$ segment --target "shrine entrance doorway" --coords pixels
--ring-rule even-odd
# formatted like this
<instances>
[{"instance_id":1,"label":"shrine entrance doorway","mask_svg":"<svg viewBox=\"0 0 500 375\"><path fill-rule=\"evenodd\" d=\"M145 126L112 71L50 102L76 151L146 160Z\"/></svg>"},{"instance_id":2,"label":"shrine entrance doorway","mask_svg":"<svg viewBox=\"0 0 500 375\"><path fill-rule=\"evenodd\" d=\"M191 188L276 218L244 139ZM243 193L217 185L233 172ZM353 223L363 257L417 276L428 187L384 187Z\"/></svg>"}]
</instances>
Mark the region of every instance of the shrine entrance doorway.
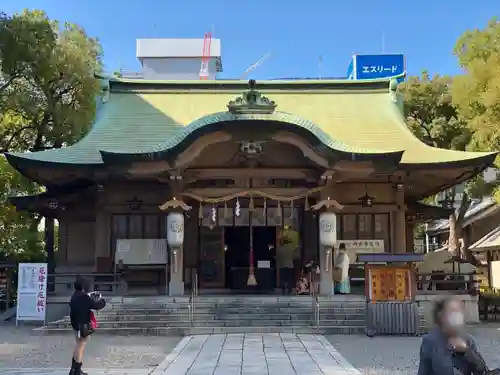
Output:
<instances>
[{"instance_id":1,"label":"shrine entrance doorway","mask_svg":"<svg viewBox=\"0 0 500 375\"><path fill-rule=\"evenodd\" d=\"M226 288L236 292L257 292L264 293L273 292L276 286L276 264L275 259L276 237L276 228L269 226L262 226L260 227L228 227L224 228L225 256ZM248 281L251 270L251 268L256 280L256 285L249 285ZM252 247L252 254L249 252Z\"/></svg>"},{"instance_id":2,"label":"shrine entrance doorway","mask_svg":"<svg viewBox=\"0 0 500 375\"><path fill-rule=\"evenodd\" d=\"M275 206L267 207L257 204L252 211L247 208L240 208L237 215L234 207L218 208L215 215L212 206L203 206L202 217L199 230L199 280L201 289L224 289L239 293L266 293L273 292L278 285L279 273L276 264L276 248L283 245L283 231L286 226L288 232L296 233L298 252L302 255L302 242L300 238L303 231L303 208L299 206L291 207ZM256 280L256 285L249 285L248 281L251 267Z\"/></svg>"}]
</instances>

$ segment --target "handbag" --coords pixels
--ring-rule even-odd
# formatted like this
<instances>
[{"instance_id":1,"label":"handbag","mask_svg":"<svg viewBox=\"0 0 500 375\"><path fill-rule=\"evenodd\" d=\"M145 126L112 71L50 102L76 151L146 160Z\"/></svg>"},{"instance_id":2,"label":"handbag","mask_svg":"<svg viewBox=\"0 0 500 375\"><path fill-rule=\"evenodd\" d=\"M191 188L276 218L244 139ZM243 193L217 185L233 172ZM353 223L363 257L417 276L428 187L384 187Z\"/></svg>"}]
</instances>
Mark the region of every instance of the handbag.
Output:
<instances>
[{"instance_id":1,"label":"handbag","mask_svg":"<svg viewBox=\"0 0 500 375\"><path fill-rule=\"evenodd\" d=\"M90 326L92 330L95 330L97 327L97 321L95 315L93 311L91 311L90 314Z\"/></svg>"}]
</instances>

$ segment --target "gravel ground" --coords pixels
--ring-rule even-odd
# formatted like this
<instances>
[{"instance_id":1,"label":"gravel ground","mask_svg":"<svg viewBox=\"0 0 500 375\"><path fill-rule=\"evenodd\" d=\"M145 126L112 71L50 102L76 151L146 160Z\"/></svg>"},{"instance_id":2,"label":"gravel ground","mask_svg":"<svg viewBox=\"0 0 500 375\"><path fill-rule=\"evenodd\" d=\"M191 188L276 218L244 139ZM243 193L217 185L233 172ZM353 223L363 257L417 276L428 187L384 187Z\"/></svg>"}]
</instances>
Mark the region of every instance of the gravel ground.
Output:
<instances>
[{"instance_id":1,"label":"gravel ground","mask_svg":"<svg viewBox=\"0 0 500 375\"><path fill-rule=\"evenodd\" d=\"M0 369L13 368L65 368L71 363L72 353L74 345L74 336L69 333L60 335L45 335L34 331L29 327L21 327L17 328L11 324L0 323ZM97 333L91 339L86 349L84 364L86 368L103 368L142 369L157 366L169 354L181 339L177 337L135 337L105 336Z\"/></svg>"},{"instance_id":2,"label":"gravel ground","mask_svg":"<svg viewBox=\"0 0 500 375\"><path fill-rule=\"evenodd\" d=\"M409 337L376 337L371 339L365 336L351 335L334 335L326 337L343 357L360 370L363 374L372 375L403 375L416 374L418 366L418 357L421 338ZM470 331L476 339L482 354L491 368L500 367L500 324L482 324L482 325L471 327Z\"/></svg>"}]
</instances>

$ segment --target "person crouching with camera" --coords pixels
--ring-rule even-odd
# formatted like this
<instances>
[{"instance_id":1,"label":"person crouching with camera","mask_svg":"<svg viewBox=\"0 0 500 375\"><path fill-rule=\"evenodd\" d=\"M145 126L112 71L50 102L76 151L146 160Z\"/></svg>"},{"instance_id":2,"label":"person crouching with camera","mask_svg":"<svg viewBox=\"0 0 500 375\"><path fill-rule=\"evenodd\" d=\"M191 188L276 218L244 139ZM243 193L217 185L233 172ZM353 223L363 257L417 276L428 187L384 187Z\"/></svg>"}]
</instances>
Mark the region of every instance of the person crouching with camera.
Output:
<instances>
[{"instance_id":1,"label":"person crouching with camera","mask_svg":"<svg viewBox=\"0 0 500 375\"><path fill-rule=\"evenodd\" d=\"M90 285L82 278L77 278L74 284L74 292L70 301L70 322L75 334L76 345L73 354L71 369L68 375L88 375L82 369L83 356L85 346L88 341L90 335L94 332L95 326L95 319L92 310L99 310L104 308L106 304L100 293L95 293L87 294Z\"/></svg>"}]
</instances>

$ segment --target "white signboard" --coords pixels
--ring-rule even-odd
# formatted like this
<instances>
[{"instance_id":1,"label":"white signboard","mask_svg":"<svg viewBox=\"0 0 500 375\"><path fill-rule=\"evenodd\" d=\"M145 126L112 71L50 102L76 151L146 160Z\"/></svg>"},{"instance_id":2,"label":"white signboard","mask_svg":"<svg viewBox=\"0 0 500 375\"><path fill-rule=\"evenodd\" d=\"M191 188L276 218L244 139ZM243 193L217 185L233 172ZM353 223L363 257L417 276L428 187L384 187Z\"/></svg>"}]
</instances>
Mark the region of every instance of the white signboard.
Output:
<instances>
[{"instance_id":1,"label":"white signboard","mask_svg":"<svg viewBox=\"0 0 500 375\"><path fill-rule=\"evenodd\" d=\"M258 260L257 264L257 268L262 269L260 268L264 268L268 269L271 268L271 262L268 260Z\"/></svg>"},{"instance_id":2,"label":"white signboard","mask_svg":"<svg viewBox=\"0 0 500 375\"><path fill-rule=\"evenodd\" d=\"M16 325L18 321L46 321L46 315L47 283L47 274L48 268L46 263L20 263L18 273L17 311Z\"/></svg>"}]
</instances>

